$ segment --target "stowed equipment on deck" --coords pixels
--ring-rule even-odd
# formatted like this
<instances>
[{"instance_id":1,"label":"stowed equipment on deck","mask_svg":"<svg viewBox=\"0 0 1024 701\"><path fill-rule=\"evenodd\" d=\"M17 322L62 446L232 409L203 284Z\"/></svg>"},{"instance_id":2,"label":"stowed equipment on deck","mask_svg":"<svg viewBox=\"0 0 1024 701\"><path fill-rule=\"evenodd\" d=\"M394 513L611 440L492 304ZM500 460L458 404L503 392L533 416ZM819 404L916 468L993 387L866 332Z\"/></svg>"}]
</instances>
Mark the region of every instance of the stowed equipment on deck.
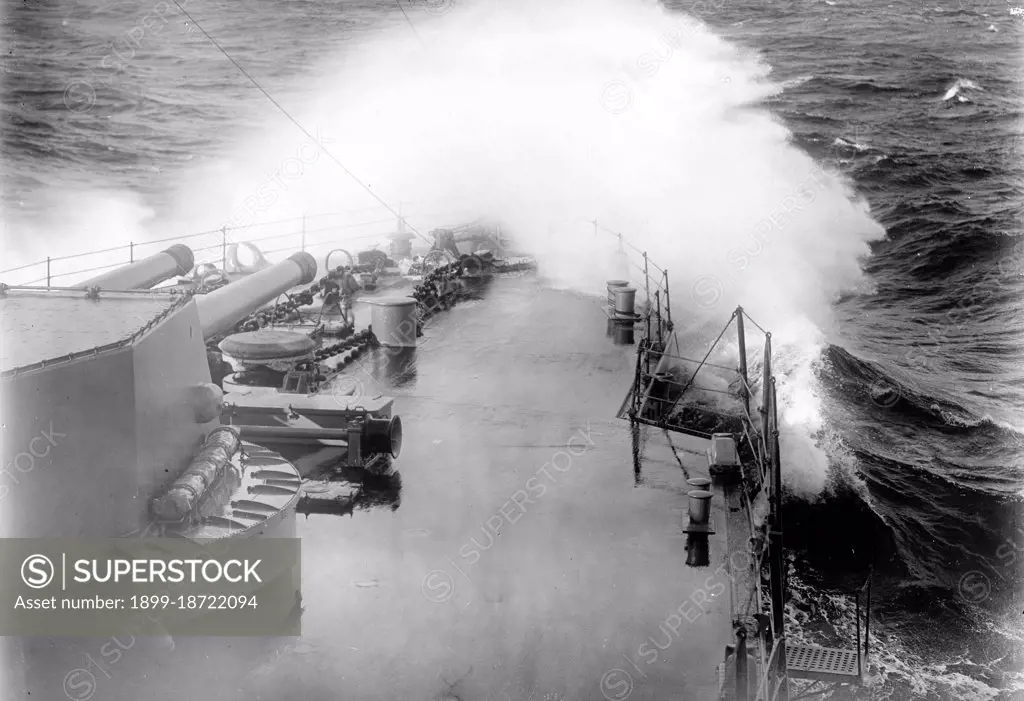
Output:
<instances>
[{"instance_id":1,"label":"stowed equipment on deck","mask_svg":"<svg viewBox=\"0 0 1024 701\"><path fill-rule=\"evenodd\" d=\"M335 331L315 321L314 297L328 289L328 277L301 292L288 292L294 284L311 282L315 274L302 265L301 281L293 274L284 286L276 275L264 292L270 296L285 295L287 300L250 312L244 320L220 323L204 336L210 348L211 364L226 392L222 420L239 431L243 437L279 445L298 444L342 449L341 458L324 476L331 490L344 471L355 467L377 472L399 454L402 437L401 419L392 415L393 399L381 396L362 396L361 383L353 378L352 394L345 392L345 379L339 376L363 354L373 352L375 368L385 353L388 376L411 365L423 322L437 311L448 308L464 297L478 294L495 273L534 269L536 263L528 258L517 261L496 260L492 254L468 255L428 272L408 297L371 298L372 324L358 333L350 325ZM218 300L231 297L233 284L210 293L209 307L225 306ZM357 269L349 252L337 248L327 256L328 267L333 253L347 256L350 269ZM331 502L329 511L338 512L334 497L309 497L309 501ZM388 262L381 254L364 259L360 253L360 264ZM273 275L273 268L255 273L252 277ZM224 359L230 359L232 368L225 367Z\"/></svg>"},{"instance_id":2,"label":"stowed equipment on deck","mask_svg":"<svg viewBox=\"0 0 1024 701\"><path fill-rule=\"evenodd\" d=\"M371 330L367 329L337 343L316 350L313 340L301 333L270 330L230 336L221 343L221 350L235 358L253 363L253 367L224 379L226 391L221 419L227 424L238 428L243 438L279 444L313 444L347 448L341 464L348 467L368 467L398 456L401 448L402 427L400 418L392 415L393 399L379 395L375 397L360 396L356 384L348 389L356 394L346 394L343 385L335 384L329 393L319 393L327 373L336 374L365 350L380 345ZM333 358L335 364L329 368L319 363ZM266 363L279 363L276 369ZM270 383L261 385L261 379Z\"/></svg>"},{"instance_id":3,"label":"stowed equipment on deck","mask_svg":"<svg viewBox=\"0 0 1024 701\"><path fill-rule=\"evenodd\" d=\"M184 472L151 501L150 508L157 534L165 536L200 538L244 537L256 531L284 536L290 533L287 529L276 530L277 525L288 520L290 511L298 502L301 479L295 467L278 453L242 440L234 427L220 426L210 433Z\"/></svg>"},{"instance_id":4,"label":"stowed equipment on deck","mask_svg":"<svg viewBox=\"0 0 1024 701\"><path fill-rule=\"evenodd\" d=\"M344 461L347 466L365 466L369 460L399 456L402 442L402 425L400 417L392 415L393 399L389 397L337 397L329 395L304 395L287 393L239 391L226 395L222 419L226 424L237 428L243 438L274 443L302 443L317 442L347 448Z\"/></svg>"},{"instance_id":5,"label":"stowed equipment on deck","mask_svg":"<svg viewBox=\"0 0 1024 701\"><path fill-rule=\"evenodd\" d=\"M349 397L338 393L323 395L317 394L325 370L336 373L360 353L378 343L370 328L328 346L319 345L309 334L284 329L272 328L224 336L225 332L238 328L238 319L258 304L268 301L294 286L314 280L317 265L310 255L303 253L197 298L202 334L208 344L221 337L219 350L247 369L222 379L226 391L220 420L240 433L241 439L260 440L276 444L308 443L346 447L343 464L363 466L378 459L399 456L402 435L401 420L392 414L392 398ZM321 367L320 361L337 359L330 369Z\"/></svg>"}]
</instances>

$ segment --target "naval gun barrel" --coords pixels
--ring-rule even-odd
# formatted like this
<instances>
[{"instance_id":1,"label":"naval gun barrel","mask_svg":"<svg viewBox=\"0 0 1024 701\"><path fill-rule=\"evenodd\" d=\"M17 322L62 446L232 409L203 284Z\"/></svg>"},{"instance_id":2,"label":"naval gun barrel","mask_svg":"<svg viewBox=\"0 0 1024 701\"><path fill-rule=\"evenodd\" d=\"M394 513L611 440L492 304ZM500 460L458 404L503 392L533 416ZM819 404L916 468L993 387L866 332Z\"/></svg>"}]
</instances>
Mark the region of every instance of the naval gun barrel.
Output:
<instances>
[{"instance_id":1,"label":"naval gun barrel","mask_svg":"<svg viewBox=\"0 0 1024 701\"><path fill-rule=\"evenodd\" d=\"M316 278L317 262L308 252L297 252L285 260L233 282L208 294L196 297L200 323L204 339L209 339L231 329L240 321L254 311L292 287L312 282Z\"/></svg>"},{"instance_id":2,"label":"naval gun barrel","mask_svg":"<svg viewBox=\"0 0 1024 701\"><path fill-rule=\"evenodd\" d=\"M93 287L109 290L124 290L147 289L175 275L185 275L193 268L194 256L190 248L182 244L176 244L161 252L90 279L80 285L84 288Z\"/></svg>"}]
</instances>

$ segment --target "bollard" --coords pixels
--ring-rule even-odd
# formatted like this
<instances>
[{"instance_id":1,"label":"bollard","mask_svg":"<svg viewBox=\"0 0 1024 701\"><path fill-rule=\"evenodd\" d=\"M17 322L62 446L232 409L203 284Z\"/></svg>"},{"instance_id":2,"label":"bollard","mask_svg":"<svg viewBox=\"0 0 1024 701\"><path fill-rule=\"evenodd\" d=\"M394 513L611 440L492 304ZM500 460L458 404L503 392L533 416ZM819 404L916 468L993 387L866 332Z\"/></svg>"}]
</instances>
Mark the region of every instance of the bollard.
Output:
<instances>
[{"instance_id":1,"label":"bollard","mask_svg":"<svg viewBox=\"0 0 1024 701\"><path fill-rule=\"evenodd\" d=\"M614 310L617 316L633 317L635 313L635 299L636 289L631 287L620 287L615 289L615 299Z\"/></svg>"},{"instance_id":2,"label":"bollard","mask_svg":"<svg viewBox=\"0 0 1024 701\"><path fill-rule=\"evenodd\" d=\"M689 516L691 524L698 525L703 525L708 523L710 514L710 501L712 497L712 493L704 490L693 490L688 493L689 499Z\"/></svg>"},{"instance_id":3,"label":"bollard","mask_svg":"<svg viewBox=\"0 0 1024 701\"><path fill-rule=\"evenodd\" d=\"M371 326L376 337L382 346L398 348L412 348L416 346L416 300L410 297L392 297L372 300L372 319Z\"/></svg>"},{"instance_id":4,"label":"bollard","mask_svg":"<svg viewBox=\"0 0 1024 701\"><path fill-rule=\"evenodd\" d=\"M627 287L629 285L628 281L622 280L610 280L606 282L607 296L607 303L610 308L615 309L615 291L620 288Z\"/></svg>"},{"instance_id":5,"label":"bollard","mask_svg":"<svg viewBox=\"0 0 1024 701\"><path fill-rule=\"evenodd\" d=\"M617 345L633 345L635 341L634 331L634 327L632 322L625 324L617 323L614 330L614 343Z\"/></svg>"},{"instance_id":6,"label":"bollard","mask_svg":"<svg viewBox=\"0 0 1024 701\"><path fill-rule=\"evenodd\" d=\"M707 490L711 483L711 479L700 477L695 478L687 479L687 483L695 489L698 490Z\"/></svg>"}]
</instances>

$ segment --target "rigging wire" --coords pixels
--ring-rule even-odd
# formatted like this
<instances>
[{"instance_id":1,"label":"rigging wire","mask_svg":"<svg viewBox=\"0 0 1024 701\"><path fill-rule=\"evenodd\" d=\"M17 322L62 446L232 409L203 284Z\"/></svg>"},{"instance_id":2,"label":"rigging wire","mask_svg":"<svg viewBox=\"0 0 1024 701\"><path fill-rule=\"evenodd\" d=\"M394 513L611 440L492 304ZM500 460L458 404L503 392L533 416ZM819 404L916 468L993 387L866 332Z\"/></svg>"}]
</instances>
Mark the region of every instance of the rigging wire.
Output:
<instances>
[{"instance_id":1,"label":"rigging wire","mask_svg":"<svg viewBox=\"0 0 1024 701\"><path fill-rule=\"evenodd\" d=\"M251 75L211 36L201 24L197 22L178 0L171 0L188 19L257 89L322 152L338 165L347 175L386 209L401 221L415 234L428 243L433 242L407 222L401 214L364 183L353 173L336 157L324 148L314 136L296 119Z\"/></svg>"},{"instance_id":2,"label":"rigging wire","mask_svg":"<svg viewBox=\"0 0 1024 701\"><path fill-rule=\"evenodd\" d=\"M416 30L412 22L401 3L401 0L396 0L396 4L399 8L402 13L411 30L416 37L422 47L426 50L426 46L423 42L422 39Z\"/></svg>"}]
</instances>

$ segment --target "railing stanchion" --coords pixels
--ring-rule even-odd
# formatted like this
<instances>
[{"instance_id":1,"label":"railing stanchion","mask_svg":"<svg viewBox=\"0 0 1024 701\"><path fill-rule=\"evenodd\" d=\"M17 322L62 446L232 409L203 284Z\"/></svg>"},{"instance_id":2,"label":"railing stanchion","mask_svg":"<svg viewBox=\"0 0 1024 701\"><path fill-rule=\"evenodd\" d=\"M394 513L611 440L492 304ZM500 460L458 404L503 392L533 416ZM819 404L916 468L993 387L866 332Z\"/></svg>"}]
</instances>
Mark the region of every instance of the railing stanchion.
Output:
<instances>
[{"instance_id":1,"label":"railing stanchion","mask_svg":"<svg viewBox=\"0 0 1024 701\"><path fill-rule=\"evenodd\" d=\"M761 435L764 456L768 457L768 437L772 429L770 413L770 386L772 374L771 343L771 332L765 332L764 360L762 382L762 399L761 414L762 420ZM764 475L765 479L770 479L770 475ZM768 464L764 467L767 471Z\"/></svg>"},{"instance_id":2,"label":"railing stanchion","mask_svg":"<svg viewBox=\"0 0 1024 701\"><path fill-rule=\"evenodd\" d=\"M665 287L666 313L668 325L671 326L672 322L670 303L670 297L668 272L666 268L663 272Z\"/></svg>"},{"instance_id":3,"label":"railing stanchion","mask_svg":"<svg viewBox=\"0 0 1024 701\"><path fill-rule=\"evenodd\" d=\"M789 696L788 675L784 626L784 618L786 565L783 547L782 493L781 478L781 464L777 408L777 395L775 378L771 378L771 415L773 427L772 436L773 490L770 544L773 551L771 573L773 618L779 645L780 693L783 700L788 701Z\"/></svg>"},{"instance_id":4,"label":"railing stanchion","mask_svg":"<svg viewBox=\"0 0 1024 701\"><path fill-rule=\"evenodd\" d=\"M646 334L643 342L645 361L645 366L646 374L650 375L650 354L649 350L651 345L651 311L649 305L646 315Z\"/></svg>"},{"instance_id":5,"label":"railing stanchion","mask_svg":"<svg viewBox=\"0 0 1024 701\"><path fill-rule=\"evenodd\" d=\"M47 282L47 288L49 289L51 286L51 258L48 256L46 260L46 264L47 276L46 274Z\"/></svg>"},{"instance_id":6,"label":"railing stanchion","mask_svg":"<svg viewBox=\"0 0 1024 701\"><path fill-rule=\"evenodd\" d=\"M226 272L226 263L227 261L226 256L227 242L226 225L221 226L222 240L222 270Z\"/></svg>"},{"instance_id":7,"label":"railing stanchion","mask_svg":"<svg viewBox=\"0 0 1024 701\"><path fill-rule=\"evenodd\" d=\"M739 369L742 381L741 393L746 413L749 417L750 411L750 393L748 389L748 375L745 336L742 307L738 306L736 310L737 330L739 361Z\"/></svg>"},{"instance_id":8,"label":"railing stanchion","mask_svg":"<svg viewBox=\"0 0 1024 701\"><path fill-rule=\"evenodd\" d=\"M647 306L648 310L650 309L650 298L649 277L648 256L646 250L643 254L644 264L645 286L645 290Z\"/></svg>"},{"instance_id":9,"label":"railing stanchion","mask_svg":"<svg viewBox=\"0 0 1024 701\"><path fill-rule=\"evenodd\" d=\"M134 242L130 241L129 245L130 259L130 263L134 263Z\"/></svg>"},{"instance_id":10,"label":"railing stanchion","mask_svg":"<svg viewBox=\"0 0 1024 701\"><path fill-rule=\"evenodd\" d=\"M770 399L771 405L772 443L773 485L773 500L772 507L774 511L773 528L779 531L781 537L782 525L782 497L781 474L781 465L779 435L777 403L777 395L775 378L771 377L771 395Z\"/></svg>"},{"instance_id":11,"label":"railing stanchion","mask_svg":"<svg viewBox=\"0 0 1024 701\"><path fill-rule=\"evenodd\" d=\"M663 341L662 334L660 291L656 291L655 296L657 311L657 321L658 341L660 349L663 351L665 349L661 345Z\"/></svg>"}]
</instances>

